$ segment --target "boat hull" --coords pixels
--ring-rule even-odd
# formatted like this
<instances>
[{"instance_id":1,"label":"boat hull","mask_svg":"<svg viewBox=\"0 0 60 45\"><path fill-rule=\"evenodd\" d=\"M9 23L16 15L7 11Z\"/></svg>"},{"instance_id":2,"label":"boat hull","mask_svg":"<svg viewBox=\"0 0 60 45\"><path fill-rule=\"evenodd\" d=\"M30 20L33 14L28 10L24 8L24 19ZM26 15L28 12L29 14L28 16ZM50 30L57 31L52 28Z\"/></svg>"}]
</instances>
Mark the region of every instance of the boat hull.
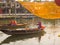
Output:
<instances>
[{"instance_id":1,"label":"boat hull","mask_svg":"<svg viewBox=\"0 0 60 45\"><path fill-rule=\"evenodd\" d=\"M10 35L21 34L29 34L40 33L41 32L41 28L40 30L0 30L6 34Z\"/></svg>"}]
</instances>

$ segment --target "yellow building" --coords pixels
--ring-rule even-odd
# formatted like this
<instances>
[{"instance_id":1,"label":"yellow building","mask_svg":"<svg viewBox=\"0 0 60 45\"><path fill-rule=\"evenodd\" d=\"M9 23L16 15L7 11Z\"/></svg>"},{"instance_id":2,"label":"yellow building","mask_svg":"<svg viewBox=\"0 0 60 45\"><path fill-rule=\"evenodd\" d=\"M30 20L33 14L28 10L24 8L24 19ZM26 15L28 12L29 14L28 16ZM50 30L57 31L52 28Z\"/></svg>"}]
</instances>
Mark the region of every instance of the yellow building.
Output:
<instances>
[{"instance_id":1,"label":"yellow building","mask_svg":"<svg viewBox=\"0 0 60 45\"><path fill-rule=\"evenodd\" d=\"M35 0L34 1L31 0L30 2L21 2L20 0L18 0L28 10L35 15L39 17L44 18L44 19L60 19L60 6L56 5L56 3L54 2L54 0L41 0L41 2L34 2ZM37 0L36 0L37 1ZM32 2L31 2L32 1Z\"/></svg>"}]
</instances>

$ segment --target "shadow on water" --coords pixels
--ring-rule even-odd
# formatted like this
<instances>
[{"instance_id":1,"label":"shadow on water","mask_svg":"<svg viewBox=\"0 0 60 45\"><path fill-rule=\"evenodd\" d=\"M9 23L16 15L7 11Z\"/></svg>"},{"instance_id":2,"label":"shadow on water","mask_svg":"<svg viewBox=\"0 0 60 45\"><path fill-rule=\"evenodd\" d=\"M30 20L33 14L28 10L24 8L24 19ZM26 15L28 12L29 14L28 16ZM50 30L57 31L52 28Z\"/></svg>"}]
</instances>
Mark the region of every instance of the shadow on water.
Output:
<instances>
[{"instance_id":1,"label":"shadow on water","mask_svg":"<svg viewBox=\"0 0 60 45\"><path fill-rule=\"evenodd\" d=\"M40 42L41 36L43 36L46 32L45 31L41 31L41 32L37 34L33 34L21 35L13 35L9 37L2 42L1 41L0 45L4 44L8 44L8 43L17 41L30 39L31 38L38 37L38 41Z\"/></svg>"}]
</instances>

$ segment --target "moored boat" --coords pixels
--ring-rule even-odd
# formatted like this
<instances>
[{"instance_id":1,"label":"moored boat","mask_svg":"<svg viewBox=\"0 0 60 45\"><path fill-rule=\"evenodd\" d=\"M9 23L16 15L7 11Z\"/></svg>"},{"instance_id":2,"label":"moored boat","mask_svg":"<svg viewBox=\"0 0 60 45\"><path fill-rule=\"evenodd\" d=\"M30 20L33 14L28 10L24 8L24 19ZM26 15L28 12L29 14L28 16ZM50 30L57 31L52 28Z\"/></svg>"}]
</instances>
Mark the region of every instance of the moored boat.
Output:
<instances>
[{"instance_id":1,"label":"moored boat","mask_svg":"<svg viewBox=\"0 0 60 45\"><path fill-rule=\"evenodd\" d=\"M18 28L14 29L16 28L12 29L7 29L9 28L3 29L4 28L0 29L0 31L1 31L9 35L21 34L28 34L39 33L42 29L43 31L45 27L43 25L40 29L38 28Z\"/></svg>"},{"instance_id":2,"label":"moored boat","mask_svg":"<svg viewBox=\"0 0 60 45\"><path fill-rule=\"evenodd\" d=\"M38 33L43 29L29 29L21 28L19 29L14 30L10 29L1 29L1 31L9 35L21 34L29 34Z\"/></svg>"}]
</instances>

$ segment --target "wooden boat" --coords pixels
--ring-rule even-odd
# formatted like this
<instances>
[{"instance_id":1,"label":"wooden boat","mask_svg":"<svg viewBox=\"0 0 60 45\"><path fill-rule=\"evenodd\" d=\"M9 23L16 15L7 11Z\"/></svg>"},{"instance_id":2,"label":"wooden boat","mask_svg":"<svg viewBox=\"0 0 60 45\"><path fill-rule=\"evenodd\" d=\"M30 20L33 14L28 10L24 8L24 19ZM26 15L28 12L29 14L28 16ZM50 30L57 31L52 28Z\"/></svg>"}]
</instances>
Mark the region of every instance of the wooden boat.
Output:
<instances>
[{"instance_id":1,"label":"wooden boat","mask_svg":"<svg viewBox=\"0 0 60 45\"><path fill-rule=\"evenodd\" d=\"M37 33L44 29L46 27L42 26L41 26L40 30L38 27L34 28L36 27L32 28L27 28L26 25L28 23L23 23L25 24L21 24L11 25L8 24L0 26L1 29L0 30L1 31L5 33L10 35L21 34L28 34Z\"/></svg>"},{"instance_id":2,"label":"wooden boat","mask_svg":"<svg viewBox=\"0 0 60 45\"><path fill-rule=\"evenodd\" d=\"M18 29L13 30L11 29L1 29L0 31L1 31L9 35L21 34L29 34L38 33L42 30L44 29L40 29L34 28L36 29L31 29L27 28L29 29L25 28L19 28L21 29L16 30Z\"/></svg>"}]
</instances>

